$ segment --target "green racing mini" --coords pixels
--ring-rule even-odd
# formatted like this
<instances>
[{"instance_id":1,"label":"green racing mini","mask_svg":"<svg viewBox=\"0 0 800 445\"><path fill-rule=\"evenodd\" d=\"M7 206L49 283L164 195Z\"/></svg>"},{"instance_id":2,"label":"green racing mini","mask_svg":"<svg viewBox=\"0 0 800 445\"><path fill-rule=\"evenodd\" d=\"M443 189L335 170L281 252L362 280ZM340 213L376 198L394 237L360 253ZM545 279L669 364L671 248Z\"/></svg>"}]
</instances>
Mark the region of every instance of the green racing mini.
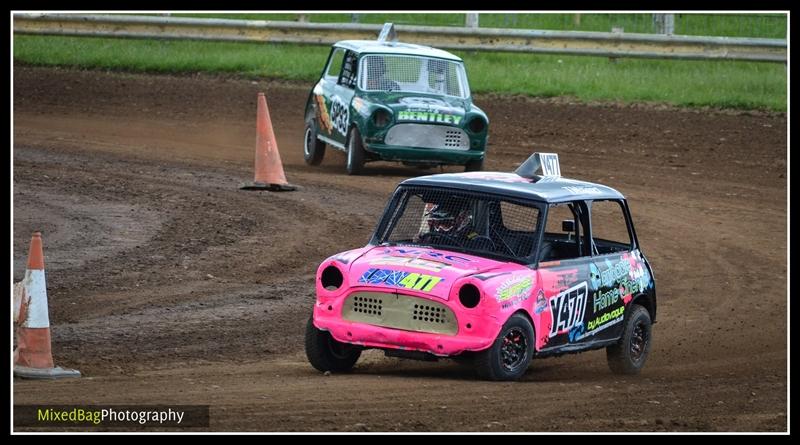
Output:
<instances>
[{"instance_id":1,"label":"green racing mini","mask_svg":"<svg viewBox=\"0 0 800 445\"><path fill-rule=\"evenodd\" d=\"M386 24L377 41L345 40L334 44L320 78L310 93L305 108L304 159L310 165L320 165L327 146L344 151L347 155L347 174L360 174L367 161L398 161L408 165L426 167L445 165L464 165L466 171L482 171L488 135L488 118L482 110L473 104L463 61L449 52L424 46L397 42L392 24Z\"/></svg>"}]
</instances>

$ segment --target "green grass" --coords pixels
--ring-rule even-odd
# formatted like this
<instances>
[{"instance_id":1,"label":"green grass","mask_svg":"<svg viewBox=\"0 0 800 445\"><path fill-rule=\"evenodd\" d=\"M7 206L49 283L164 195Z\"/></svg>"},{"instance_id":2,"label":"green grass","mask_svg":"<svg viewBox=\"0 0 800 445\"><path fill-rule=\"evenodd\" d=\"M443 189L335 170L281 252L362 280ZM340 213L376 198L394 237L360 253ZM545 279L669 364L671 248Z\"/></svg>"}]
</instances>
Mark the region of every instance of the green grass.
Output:
<instances>
[{"instance_id":1,"label":"green grass","mask_svg":"<svg viewBox=\"0 0 800 445\"><path fill-rule=\"evenodd\" d=\"M191 72L236 73L247 75L310 81L321 73L330 50L328 47L267 44L192 41L89 38L16 35L14 39L14 59L36 65L52 65L148 72L174 73Z\"/></svg>"},{"instance_id":2,"label":"green grass","mask_svg":"<svg viewBox=\"0 0 800 445\"><path fill-rule=\"evenodd\" d=\"M527 94L539 96L572 96L585 101L658 102L681 106L713 106L725 108L786 110L787 94L786 66L777 64L745 62L649 60L643 59L618 59L614 64L606 58L570 56L546 56L523 54L512 56L494 53L480 53L464 57L473 91Z\"/></svg>"},{"instance_id":3,"label":"green grass","mask_svg":"<svg viewBox=\"0 0 800 445\"><path fill-rule=\"evenodd\" d=\"M624 32L639 33L654 33L655 29L651 14L598 13L578 14L550 13L526 14L518 13L498 14L486 13L479 16L480 27L610 32L613 27L622 28ZM737 37L786 38L787 28L787 14L711 14L685 13L675 15L675 33L683 35L696 35ZM407 25L446 26L464 26L466 14L440 13L431 12L423 14L389 14L385 13L353 14L330 13L326 14L306 14L307 19L311 22L328 23L348 23L353 22L373 24L381 24L386 22ZM176 13L172 17L218 18L256 20L280 20L297 21L300 14L263 13L259 14L234 14L214 13L210 14Z\"/></svg>"},{"instance_id":4,"label":"green grass","mask_svg":"<svg viewBox=\"0 0 800 445\"><path fill-rule=\"evenodd\" d=\"M550 55L456 52L465 62L473 92L487 92L545 97L558 96L571 96L584 101L659 102L682 106L711 106L731 108L785 111L787 106L787 70L784 64L740 62L620 59L613 63L606 58ZM216 73L235 73L250 77L280 78L308 82L310 88L321 72L329 51L329 47L270 44L155 40L113 39L14 35L14 60L30 64L162 73L207 72Z\"/></svg>"}]
</instances>

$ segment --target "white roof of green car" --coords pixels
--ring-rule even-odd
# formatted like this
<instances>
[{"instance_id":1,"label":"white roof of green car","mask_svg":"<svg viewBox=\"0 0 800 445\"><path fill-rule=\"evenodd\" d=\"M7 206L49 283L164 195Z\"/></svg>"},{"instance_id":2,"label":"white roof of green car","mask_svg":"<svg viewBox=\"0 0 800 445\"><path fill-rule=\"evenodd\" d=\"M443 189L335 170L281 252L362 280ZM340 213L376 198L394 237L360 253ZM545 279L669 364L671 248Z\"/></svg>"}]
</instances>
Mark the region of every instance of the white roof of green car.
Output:
<instances>
[{"instance_id":1,"label":"white roof of green car","mask_svg":"<svg viewBox=\"0 0 800 445\"><path fill-rule=\"evenodd\" d=\"M426 46L398 42L394 43L382 43L377 41L359 40L345 40L334 43L334 47L338 47L350 50L362 54L373 53L382 54L414 55L418 56L433 57L461 62L462 59L446 51Z\"/></svg>"}]
</instances>

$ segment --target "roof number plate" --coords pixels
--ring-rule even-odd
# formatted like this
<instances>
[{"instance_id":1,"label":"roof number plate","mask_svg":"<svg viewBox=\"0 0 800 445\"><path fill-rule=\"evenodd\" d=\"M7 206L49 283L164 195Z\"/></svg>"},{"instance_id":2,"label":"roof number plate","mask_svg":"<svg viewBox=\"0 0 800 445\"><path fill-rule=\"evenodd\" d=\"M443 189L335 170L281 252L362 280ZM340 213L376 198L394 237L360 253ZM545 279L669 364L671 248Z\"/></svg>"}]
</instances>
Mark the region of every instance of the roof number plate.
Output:
<instances>
[{"instance_id":1,"label":"roof number plate","mask_svg":"<svg viewBox=\"0 0 800 445\"><path fill-rule=\"evenodd\" d=\"M560 177L561 175L559 162L557 153L539 153L541 165L542 172L543 176L553 176Z\"/></svg>"},{"instance_id":2,"label":"roof number plate","mask_svg":"<svg viewBox=\"0 0 800 445\"><path fill-rule=\"evenodd\" d=\"M388 22L384 24L384 25L380 33L378 38L378 42L383 43L396 43L398 38L397 39L397 34L395 29L393 23Z\"/></svg>"}]
</instances>

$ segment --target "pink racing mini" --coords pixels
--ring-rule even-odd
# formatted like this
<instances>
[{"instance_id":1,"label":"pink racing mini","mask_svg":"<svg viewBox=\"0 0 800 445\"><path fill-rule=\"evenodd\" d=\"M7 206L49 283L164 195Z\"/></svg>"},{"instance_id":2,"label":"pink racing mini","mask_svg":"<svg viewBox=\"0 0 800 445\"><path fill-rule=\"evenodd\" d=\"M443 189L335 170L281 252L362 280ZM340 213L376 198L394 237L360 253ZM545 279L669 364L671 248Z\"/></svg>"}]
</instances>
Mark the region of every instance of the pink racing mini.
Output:
<instances>
[{"instance_id":1,"label":"pink racing mini","mask_svg":"<svg viewBox=\"0 0 800 445\"><path fill-rule=\"evenodd\" d=\"M365 348L377 348L392 356L428 360L451 358L473 362L479 377L491 380L514 380L523 376L533 358L606 348L610 370L630 375L641 371L652 345L652 328L656 315L656 296L652 269L640 249L625 198L618 191L606 186L561 177L557 154L536 153L513 173L483 172L432 175L405 180L396 188L368 246L334 255L321 263L316 276L316 303L307 325L305 348L310 363L319 371L350 371Z\"/></svg>"}]
</instances>

